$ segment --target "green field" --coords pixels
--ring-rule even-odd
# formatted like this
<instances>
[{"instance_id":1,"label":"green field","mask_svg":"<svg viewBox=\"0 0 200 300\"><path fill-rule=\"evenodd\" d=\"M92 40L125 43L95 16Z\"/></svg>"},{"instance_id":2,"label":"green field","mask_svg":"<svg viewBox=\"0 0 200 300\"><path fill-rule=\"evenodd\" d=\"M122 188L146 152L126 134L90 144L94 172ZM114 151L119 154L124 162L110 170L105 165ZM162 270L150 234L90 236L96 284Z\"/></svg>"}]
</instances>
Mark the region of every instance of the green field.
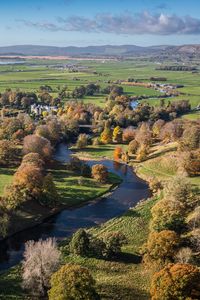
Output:
<instances>
[{"instance_id":1,"label":"green field","mask_svg":"<svg viewBox=\"0 0 200 300\"><path fill-rule=\"evenodd\" d=\"M145 62L141 60L111 61L104 62L104 61L61 61L55 60L50 61L44 60L29 60L25 64L15 65L0 65L0 92L4 91L7 88L38 92L41 85L50 85L53 89L53 95L55 96L58 91L57 87L67 85L69 91L73 90L76 86L85 85L91 82L99 84L101 87L105 87L110 82L115 82L118 80L127 80L129 77L139 81L149 82L151 77L166 77L167 81L164 83L183 84L183 88L178 89L181 94L179 97L175 97L174 100L183 99L187 99L191 101L192 108L198 105L200 101L199 75L191 72L177 71L169 71L155 70L158 66L157 63ZM161 93L152 89L138 86L124 86L124 90L128 95L137 96L147 96L153 98L148 101L153 105L159 105L160 100L154 97L161 95ZM101 94L91 97L86 97L82 100L86 103L94 103L103 107L105 102L106 95ZM67 68L61 69L60 66L74 63L77 66L87 67L79 72L70 72Z\"/></svg>"},{"instance_id":2,"label":"green field","mask_svg":"<svg viewBox=\"0 0 200 300\"><path fill-rule=\"evenodd\" d=\"M8 185L12 182L12 178L15 171L15 169L11 168L2 168L1 166L0 171L0 197L3 194L5 186Z\"/></svg>"}]
</instances>

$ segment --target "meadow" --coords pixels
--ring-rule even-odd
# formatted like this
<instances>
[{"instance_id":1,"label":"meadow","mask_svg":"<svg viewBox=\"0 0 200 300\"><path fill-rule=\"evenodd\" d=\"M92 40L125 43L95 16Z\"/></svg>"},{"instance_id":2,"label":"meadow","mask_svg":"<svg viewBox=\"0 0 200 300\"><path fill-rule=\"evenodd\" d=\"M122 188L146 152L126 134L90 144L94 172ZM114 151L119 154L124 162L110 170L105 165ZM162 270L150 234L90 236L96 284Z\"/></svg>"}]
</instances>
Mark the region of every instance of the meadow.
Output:
<instances>
[{"instance_id":1,"label":"meadow","mask_svg":"<svg viewBox=\"0 0 200 300\"><path fill-rule=\"evenodd\" d=\"M129 78L133 78L138 81L149 82L151 77L165 77L167 80L163 83L184 84L184 88L179 88L180 95L169 100L172 101L182 99L190 100L192 108L196 107L200 102L199 73L186 72L182 71L169 71L157 70L158 63L149 62L138 59L133 60L117 61L72 61L67 60L61 62L57 60L27 60L24 64L10 65L0 65L0 92L3 92L7 88L38 92L41 85L50 85L53 89L53 95L56 95L58 91L58 86L62 86L66 85L69 91L72 91L76 86L85 85L91 82L98 83L101 87L105 87L110 82L117 82L117 80L126 80ZM159 91L149 88L137 86L127 86L123 85L124 90L127 95L136 96L146 96L151 98L147 101L151 105L159 105L160 101L157 97L162 95ZM103 107L105 103L105 95L101 94L93 96L87 96L82 100L86 103L93 103ZM71 72L68 68L69 65L74 65L79 68L77 72ZM164 100L168 103L168 98Z\"/></svg>"}]
</instances>

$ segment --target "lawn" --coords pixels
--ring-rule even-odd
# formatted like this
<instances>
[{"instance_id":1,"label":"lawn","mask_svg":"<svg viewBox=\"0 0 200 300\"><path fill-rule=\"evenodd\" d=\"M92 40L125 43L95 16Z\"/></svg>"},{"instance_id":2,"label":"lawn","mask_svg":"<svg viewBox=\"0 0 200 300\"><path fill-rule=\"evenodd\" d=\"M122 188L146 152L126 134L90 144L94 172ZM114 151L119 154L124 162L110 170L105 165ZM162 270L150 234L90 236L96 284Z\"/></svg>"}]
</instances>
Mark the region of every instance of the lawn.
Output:
<instances>
[{"instance_id":1,"label":"lawn","mask_svg":"<svg viewBox=\"0 0 200 300\"><path fill-rule=\"evenodd\" d=\"M127 146L128 145L120 144L107 144L105 145L100 145L96 146L90 145L86 148L82 150L79 150L77 155L80 157L82 157L94 159L102 159L104 158L113 159L113 157L114 151L116 147L119 147L125 150L126 150ZM73 149L73 151L76 151L76 149Z\"/></svg>"},{"instance_id":2,"label":"lawn","mask_svg":"<svg viewBox=\"0 0 200 300\"><path fill-rule=\"evenodd\" d=\"M2 168L1 166L0 171L0 197L3 194L5 186L11 184L13 175L14 174L16 170L12 168Z\"/></svg>"},{"instance_id":3,"label":"lawn","mask_svg":"<svg viewBox=\"0 0 200 300\"><path fill-rule=\"evenodd\" d=\"M91 199L97 198L108 191L112 186L121 182L120 177L115 174L109 174L109 183L105 184L99 183L93 179L79 176L72 172L65 170L57 169L59 170L50 170L54 178L54 180L57 190L61 197L60 202L66 206L70 206L80 204Z\"/></svg>"}]
</instances>

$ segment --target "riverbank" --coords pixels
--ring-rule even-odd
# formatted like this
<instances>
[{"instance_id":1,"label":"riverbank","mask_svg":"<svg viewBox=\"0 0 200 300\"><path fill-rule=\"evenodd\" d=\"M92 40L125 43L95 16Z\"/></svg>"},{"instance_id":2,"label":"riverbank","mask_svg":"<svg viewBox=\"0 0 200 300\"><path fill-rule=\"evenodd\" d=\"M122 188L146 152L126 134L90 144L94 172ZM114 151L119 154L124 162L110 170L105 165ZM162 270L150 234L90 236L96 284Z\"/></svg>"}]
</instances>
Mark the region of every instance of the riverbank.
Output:
<instances>
[{"instance_id":1,"label":"riverbank","mask_svg":"<svg viewBox=\"0 0 200 300\"><path fill-rule=\"evenodd\" d=\"M65 165L57 163L53 165L57 168L47 170L53 175L54 182L56 186L59 195L59 199L56 207L52 208L42 205L38 202L33 200L27 202L22 205L12 213L11 217L11 221L9 227L8 232L6 236L0 239L0 241L5 239L13 235L18 232L22 231L26 229L31 228L40 224L50 217L60 212L65 209L69 209L74 208L87 203L91 201L96 200L104 196L105 197L111 192L120 184L122 180L118 175L109 172L109 180L107 184L101 184L97 182L91 178L86 178L78 175L74 172L67 170Z\"/></svg>"},{"instance_id":2,"label":"riverbank","mask_svg":"<svg viewBox=\"0 0 200 300\"><path fill-rule=\"evenodd\" d=\"M149 299L149 274L147 270L143 269L141 262L140 250L148 235L149 231L149 223L151 216L150 209L158 199L156 196L138 204L135 208L129 209L124 215L112 219L100 226L90 229L89 231L98 236L106 232L119 231L124 233L128 238L128 244L123 247L122 253L118 259L114 261L109 261L101 259L76 257L72 256L63 255L63 262L68 262L80 264L90 269L91 272L96 280L98 290L102 300L110 299L117 300L133 300L131 299L145 300ZM20 265L0 274L0 299L5 300L13 299L18 300L23 300L28 299L28 297L21 288L21 270Z\"/></svg>"}]
</instances>

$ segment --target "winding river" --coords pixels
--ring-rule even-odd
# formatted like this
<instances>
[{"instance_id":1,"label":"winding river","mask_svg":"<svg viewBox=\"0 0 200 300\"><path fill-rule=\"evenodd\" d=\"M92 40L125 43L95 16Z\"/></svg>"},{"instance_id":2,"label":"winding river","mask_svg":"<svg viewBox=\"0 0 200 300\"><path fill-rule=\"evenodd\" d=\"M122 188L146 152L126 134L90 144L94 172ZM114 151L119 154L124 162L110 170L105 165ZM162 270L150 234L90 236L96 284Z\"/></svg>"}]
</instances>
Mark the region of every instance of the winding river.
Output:
<instances>
[{"instance_id":1,"label":"winding river","mask_svg":"<svg viewBox=\"0 0 200 300\"><path fill-rule=\"evenodd\" d=\"M147 184L142 180L136 176L131 167L124 164L117 163L106 159L100 162L107 167L109 171L118 174L123 180L121 184L113 192L106 196L92 201L84 205L70 209L66 209L52 217L49 218L39 225L16 234L0 243L0 270L3 270L13 266L20 262L23 256L24 246L25 242L31 239L33 240L44 239L48 237L55 237L60 240L70 235L78 229L81 228L86 228L98 225L110 219L121 215L131 207L135 206L142 198L147 198L150 194ZM55 159L61 162L66 162L70 159L71 152L64 143L58 145L55 156ZM98 161L91 160L87 162L90 165L96 164Z\"/></svg>"}]
</instances>

